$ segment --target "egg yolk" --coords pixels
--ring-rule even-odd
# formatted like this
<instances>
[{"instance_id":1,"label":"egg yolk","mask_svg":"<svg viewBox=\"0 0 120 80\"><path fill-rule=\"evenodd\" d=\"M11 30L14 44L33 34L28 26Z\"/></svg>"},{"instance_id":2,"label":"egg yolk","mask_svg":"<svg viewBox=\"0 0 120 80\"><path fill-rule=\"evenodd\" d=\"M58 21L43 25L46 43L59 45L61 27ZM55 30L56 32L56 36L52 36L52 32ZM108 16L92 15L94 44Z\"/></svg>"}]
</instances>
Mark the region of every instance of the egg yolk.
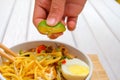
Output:
<instances>
[{"instance_id":1,"label":"egg yolk","mask_svg":"<svg viewBox=\"0 0 120 80\"><path fill-rule=\"evenodd\" d=\"M78 75L82 75L80 74L84 75L85 73L85 75L89 73L89 69L87 67L75 64L74 65L70 65L68 68L69 71L73 74Z\"/></svg>"}]
</instances>

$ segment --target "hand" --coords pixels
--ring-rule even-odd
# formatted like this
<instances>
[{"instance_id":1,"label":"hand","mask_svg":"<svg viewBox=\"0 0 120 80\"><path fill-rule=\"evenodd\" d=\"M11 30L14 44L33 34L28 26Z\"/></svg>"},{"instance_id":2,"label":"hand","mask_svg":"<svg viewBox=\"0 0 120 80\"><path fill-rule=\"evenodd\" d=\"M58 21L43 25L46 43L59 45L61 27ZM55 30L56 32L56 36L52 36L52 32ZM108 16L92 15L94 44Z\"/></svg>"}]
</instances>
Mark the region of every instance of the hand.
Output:
<instances>
[{"instance_id":1,"label":"hand","mask_svg":"<svg viewBox=\"0 0 120 80\"><path fill-rule=\"evenodd\" d=\"M44 19L47 19L47 24L51 26L54 26L55 25L60 21L66 25L69 31L70 29L70 31L74 30L76 25L78 16L79 14L82 10L85 4L86 0L35 0L35 5L34 9L33 22L36 27L37 27L39 22ZM60 36L58 35L58 34L54 36L56 37ZM67 18L67 20L65 23L65 18Z\"/></svg>"}]
</instances>

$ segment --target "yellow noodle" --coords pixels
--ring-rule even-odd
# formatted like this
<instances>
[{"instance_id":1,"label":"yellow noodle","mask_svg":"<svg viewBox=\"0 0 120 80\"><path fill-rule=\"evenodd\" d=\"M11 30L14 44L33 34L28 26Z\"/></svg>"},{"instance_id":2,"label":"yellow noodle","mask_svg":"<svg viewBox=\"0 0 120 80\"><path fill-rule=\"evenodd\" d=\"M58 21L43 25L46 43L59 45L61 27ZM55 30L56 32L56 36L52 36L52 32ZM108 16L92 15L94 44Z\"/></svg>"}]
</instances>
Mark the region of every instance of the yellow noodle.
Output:
<instances>
[{"instance_id":1,"label":"yellow noodle","mask_svg":"<svg viewBox=\"0 0 120 80\"><path fill-rule=\"evenodd\" d=\"M17 80L19 80L19 77L17 75L10 73L5 73L1 75L5 76L9 76L15 78Z\"/></svg>"},{"instance_id":2,"label":"yellow noodle","mask_svg":"<svg viewBox=\"0 0 120 80\"><path fill-rule=\"evenodd\" d=\"M37 71L38 67L35 67L34 74L34 78L37 79Z\"/></svg>"},{"instance_id":3,"label":"yellow noodle","mask_svg":"<svg viewBox=\"0 0 120 80\"><path fill-rule=\"evenodd\" d=\"M55 58L57 59L46 60L45 65L45 66L51 64L52 64L60 60L62 58L60 57Z\"/></svg>"},{"instance_id":4,"label":"yellow noodle","mask_svg":"<svg viewBox=\"0 0 120 80\"><path fill-rule=\"evenodd\" d=\"M39 64L39 62L37 60L35 62L41 70L42 69L44 68Z\"/></svg>"},{"instance_id":5,"label":"yellow noodle","mask_svg":"<svg viewBox=\"0 0 120 80\"><path fill-rule=\"evenodd\" d=\"M14 62L13 63L7 62L8 63L3 63L0 67L0 73L8 80L10 79L8 78L12 78L12 80L38 80L38 78L40 78L44 80L50 80L50 76L49 78L46 74L49 74L46 71L46 70L51 69L52 69L51 65L52 65L60 60L62 56L62 53L61 52L45 53L36 54L36 52L26 52L20 55L21 56L16 57ZM40 57L40 56L44 57L42 58L39 59L41 60L36 59ZM27 57L24 55L29 55L29 57ZM53 58L54 57L56 58Z\"/></svg>"}]
</instances>

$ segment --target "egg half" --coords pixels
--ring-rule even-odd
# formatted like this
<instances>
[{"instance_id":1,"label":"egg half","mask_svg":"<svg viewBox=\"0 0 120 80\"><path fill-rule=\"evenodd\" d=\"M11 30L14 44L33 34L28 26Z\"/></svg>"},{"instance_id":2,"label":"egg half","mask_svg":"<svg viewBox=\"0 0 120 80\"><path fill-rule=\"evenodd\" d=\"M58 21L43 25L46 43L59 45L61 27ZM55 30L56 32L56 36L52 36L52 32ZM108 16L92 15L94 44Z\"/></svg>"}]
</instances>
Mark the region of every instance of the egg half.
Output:
<instances>
[{"instance_id":1,"label":"egg half","mask_svg":"<svg viewBox=\"0 0 120 80\"><path fill-rule=\"evenodd\" d=\"M89 73L89 66L83 61L77 58L72 58L74 59L66 59L66 63L61 65L61 69L63 77L67 80L85 80L85 79Z\"/></svg>"}]
</instances>

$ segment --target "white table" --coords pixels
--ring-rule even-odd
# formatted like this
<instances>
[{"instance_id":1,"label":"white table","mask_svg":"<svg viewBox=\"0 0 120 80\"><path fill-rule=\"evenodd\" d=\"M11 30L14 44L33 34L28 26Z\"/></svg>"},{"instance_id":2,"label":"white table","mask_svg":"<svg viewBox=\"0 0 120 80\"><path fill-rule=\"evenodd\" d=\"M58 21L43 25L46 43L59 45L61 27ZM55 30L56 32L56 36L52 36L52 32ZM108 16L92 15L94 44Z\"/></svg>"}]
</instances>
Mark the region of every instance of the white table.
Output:
<instances>
[{"instance_id":1,"label":"white table","mask_svg":"<svg viewBox=\"0 0 120 80\"><path fill-rule=\"evenodd\" d=\"M70 44L71 45L78 48L78 49L87 54L96 54L98 55L101 62L108 75L110 80L120 80L120 74L119 76L120 70L120 5L113 0L88 0L82 12L79 16L77 27L74 32L67 31L64 33L65 34L54 41L58 41ZM34 0L0 0L0 42L1 42L6 45L6 46L11 47L17 44L28 41L39 40L51 40L45 36L38 33L32 22L32 18L34 5Z\"/></svg>"}]
</instances>

